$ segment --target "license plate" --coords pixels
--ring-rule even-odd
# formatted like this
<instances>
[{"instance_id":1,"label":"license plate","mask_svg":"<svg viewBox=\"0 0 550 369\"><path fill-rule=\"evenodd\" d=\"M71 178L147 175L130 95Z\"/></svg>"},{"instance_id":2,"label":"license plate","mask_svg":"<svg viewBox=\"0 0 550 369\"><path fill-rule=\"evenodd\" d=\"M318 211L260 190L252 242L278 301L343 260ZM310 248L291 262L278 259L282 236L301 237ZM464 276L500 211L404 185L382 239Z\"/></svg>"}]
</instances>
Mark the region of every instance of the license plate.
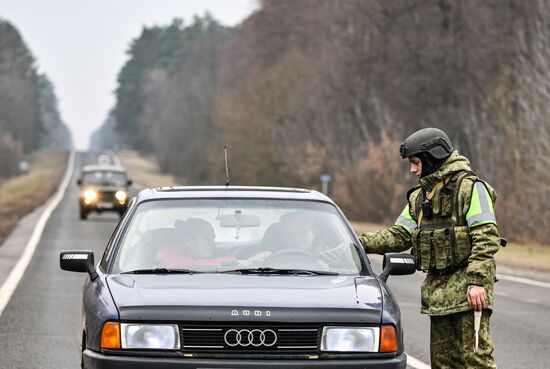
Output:
<instances>
[{"instance_id":1,"label":"license plate","mask_svg":"<svg viewBox=\"0 0 550 369\"><path fill-rule=\"evenodd\" d=\"M114 204L106 202L102 202L98 203L98 208L105 208L109 209L114 207Z\"/></svg>"}]
</instances>

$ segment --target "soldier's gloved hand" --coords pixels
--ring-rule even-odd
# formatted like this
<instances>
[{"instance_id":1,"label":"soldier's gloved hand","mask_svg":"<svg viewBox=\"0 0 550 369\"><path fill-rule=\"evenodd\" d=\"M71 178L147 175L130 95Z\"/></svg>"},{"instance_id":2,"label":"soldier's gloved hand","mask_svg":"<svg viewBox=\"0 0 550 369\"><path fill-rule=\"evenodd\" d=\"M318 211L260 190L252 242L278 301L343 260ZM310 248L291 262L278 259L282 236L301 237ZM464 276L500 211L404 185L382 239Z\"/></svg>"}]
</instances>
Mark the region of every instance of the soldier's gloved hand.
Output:
<instances>
[{"instance_id":1,"label":"soldier's gloved hand","mask_svg":"<svg viewBox=\"0 0 550 369\"><path fill-rule=\"evenodd\" d=\"M474 307L474 310L479 311L486 307L486 295L485 288L481 286L473 285L468 286L467 298L470 305Z\"/></svg>"}]
</instances>

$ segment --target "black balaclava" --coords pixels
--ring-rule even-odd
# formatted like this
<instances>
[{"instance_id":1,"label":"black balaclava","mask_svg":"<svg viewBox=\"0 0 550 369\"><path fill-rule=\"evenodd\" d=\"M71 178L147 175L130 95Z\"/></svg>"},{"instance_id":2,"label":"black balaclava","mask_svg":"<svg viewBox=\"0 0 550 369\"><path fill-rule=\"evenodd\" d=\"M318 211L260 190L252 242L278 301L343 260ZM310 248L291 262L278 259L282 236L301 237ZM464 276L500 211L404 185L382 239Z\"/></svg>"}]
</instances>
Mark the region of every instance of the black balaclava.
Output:
<instances>
[{"instance_id":1,"label":"black balaclava","mask_svg":"<svg viewBox=\"0 0 550 369\"><path fill-rule=\"evenodd\" d=\"M430 153L426 152L421 152L416 155L421 161L422 165L421 178L431 174L437 171L445 161L448 158L438 159L434 158Z\"/></svg>"}]
</instances>

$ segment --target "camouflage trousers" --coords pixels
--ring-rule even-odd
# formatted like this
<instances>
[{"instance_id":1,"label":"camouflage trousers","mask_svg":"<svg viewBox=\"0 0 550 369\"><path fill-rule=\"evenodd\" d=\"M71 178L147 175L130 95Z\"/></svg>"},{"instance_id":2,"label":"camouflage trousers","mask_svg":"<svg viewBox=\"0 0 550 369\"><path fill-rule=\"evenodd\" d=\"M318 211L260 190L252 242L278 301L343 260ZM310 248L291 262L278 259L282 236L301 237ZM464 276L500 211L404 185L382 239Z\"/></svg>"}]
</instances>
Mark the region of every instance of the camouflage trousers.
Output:
<instances>
[{"instance_id":1,"label":"camouflage trousers","mask_svg":"<svg viewBox=\"0 0 550 369\"><path fill-rule=\"evenodd\" d=\"M490 310L484 310L482 315L481 324L479 332L479 343L477 352L473 352L474 346L474 316L473 311L458 313L445 316L431 316L430 339L430 343L431 369L468 369L472 368L481 369L496 369L497 367L494 359L492 356L493 348L493 344L490 337Z\"/></svg>"}]
</instances>

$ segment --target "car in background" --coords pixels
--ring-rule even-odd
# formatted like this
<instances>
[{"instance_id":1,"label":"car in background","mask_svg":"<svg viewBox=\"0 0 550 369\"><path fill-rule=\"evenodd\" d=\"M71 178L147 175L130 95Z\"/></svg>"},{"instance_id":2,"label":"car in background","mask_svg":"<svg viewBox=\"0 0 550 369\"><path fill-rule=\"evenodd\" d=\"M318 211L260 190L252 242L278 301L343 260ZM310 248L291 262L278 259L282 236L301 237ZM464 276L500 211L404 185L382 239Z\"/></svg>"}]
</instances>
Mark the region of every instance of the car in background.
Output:
<instances>
[{"instance_id":1,"label":"car in background","mask_svg":"<svg viewBox=\"0 0 550 369\"><path fill-rule=\"evenodd\" d=\"M80 188L79 201L79 209L80 219L85 220L91 212L101 213L105 211L111 211L119 213L121 217L126 210L129 200L129 188L133 183L127 176L125 168L119 166L109 165L87 165L82 168L81 177L76 181Z\"/></svg>"},{"instance_id":2,"label":"car in background","mask_svg":"<svg viewBox=\"0 0 550 369\"><path fill-rule=\"evenodd\" d=\"M97 164L102 165L107 165L112 164L112 160L110 155L106 154L100 154L97 159Z\"/></svg>"},{"instance_id":3,"label":"car in background","mask_svg":"<svg viewBox=\"0 0 550 369\"><path fill-rule=\"evenodd\" d=\"M133 199L110 239L99 263L95 264L93 251L73 250L60 252L60 267L64 270L89 273L83 288L80 329L82 364L83 368L316 368L406 368L399 307L385 281L391 275L415 273L414 255L385 254L382 274L375 276L369 260L349 222L334 202L319 192L300 188L229 187L169 187L143 190Z\"/></svg>"}]
</instances>

